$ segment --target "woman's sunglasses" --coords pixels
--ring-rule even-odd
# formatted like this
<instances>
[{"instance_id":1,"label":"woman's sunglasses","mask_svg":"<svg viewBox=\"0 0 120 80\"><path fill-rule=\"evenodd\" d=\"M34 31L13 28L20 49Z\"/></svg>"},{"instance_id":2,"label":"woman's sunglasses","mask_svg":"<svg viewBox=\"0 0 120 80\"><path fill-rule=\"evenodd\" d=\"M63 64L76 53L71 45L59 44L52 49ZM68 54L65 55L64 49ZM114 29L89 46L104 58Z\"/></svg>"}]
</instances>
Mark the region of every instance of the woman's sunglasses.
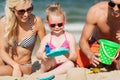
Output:
<instances>
[{"instance_id":1,"label":"woman's sunglasses","mask_svg":"<svg viewBox=\"0 0 120 80\"><path fill-rule=\"evenodd\" d=\"M57 23L55 24L50 24L48 25L52 28L57 27L55 26L61 27L65 24L63 23Z\"/></svg>"},{"instance_id":2,"label":"woman's sunglasses","mask_svg":"<svg viewBox=\"0 0 120 80\"><path fill-rule=\"evenodd\" d=\"M25 12L30 13L33 11L33 5L30 5L32 6L26 9L16 10L15 8L15 11L17 11L17 14L22 15L26 14L25 13Z\"/></svg>"},{"instance_id":3,"label":"woman's sunglasses","mask_svg":"<svg viewBox=\"0 0 120 80\"><path fill-rule=\"evenodd\" d=\"M116 4L117 6L120 10L120 4L117 4L111 1L110 2L109 0L108 5L113 8L113 6L114 8Z\"/></svg>"}]
</instances>

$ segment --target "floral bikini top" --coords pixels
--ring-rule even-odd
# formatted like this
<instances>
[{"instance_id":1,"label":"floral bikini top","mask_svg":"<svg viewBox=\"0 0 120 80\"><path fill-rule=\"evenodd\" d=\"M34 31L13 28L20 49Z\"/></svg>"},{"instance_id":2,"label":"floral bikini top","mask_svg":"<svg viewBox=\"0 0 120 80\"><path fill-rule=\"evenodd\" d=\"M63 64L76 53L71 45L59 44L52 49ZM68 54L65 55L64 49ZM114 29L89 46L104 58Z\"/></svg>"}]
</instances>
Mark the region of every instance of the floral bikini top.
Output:
<instances>
[{"instance_id":1,"label":"floral bikini top","mask_svg":"<svg viewBox=\"0 0 120 80\"><path fill-rule=\"evenodd\" d=\"M16 43L18 42L14 41L14 45L16 46L20 46L24 48L27 48L31 46L35 43L36 39L36 35L35 37L34 32L31 21L30 23L30 27L32 31L32 35L30 37L26 38L20 42Z\"/></svg>"},{"instance_id":2,"label":"floral bikini top","mask_svg":"<svg viewBox=\"0 0 120 80\"><path fill-rule=\"evenodd\" d=\"M65 48L70 49L68 40L67 39L66 34L64 32L65 40L60 47L64 47ZM52 43L52 34L50 37L50 43L48 43L48 44L50 48L50 50L52 50L56 48Z\"/></svg>"}]
</instances>

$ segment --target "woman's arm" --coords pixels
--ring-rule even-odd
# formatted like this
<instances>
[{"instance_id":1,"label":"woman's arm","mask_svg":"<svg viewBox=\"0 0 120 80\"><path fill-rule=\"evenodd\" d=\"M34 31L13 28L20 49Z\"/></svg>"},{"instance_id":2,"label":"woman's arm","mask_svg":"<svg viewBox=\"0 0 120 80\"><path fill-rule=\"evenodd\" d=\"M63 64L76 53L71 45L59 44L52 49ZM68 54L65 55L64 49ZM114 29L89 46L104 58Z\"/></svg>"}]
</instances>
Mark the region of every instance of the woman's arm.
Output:
<instances>
[{"instance_id":1,"label":"woman's arm","mask_svg":"<svg viewBox=\"0 0 120 80\"><path fill-rule=\"evenodd\" d=\"M21 71L20 70L19 64L14 61L9 55L9 52L7 52L8 45L7 40L4 35L5 35L5 18L1 18L3 19L0 19L0 56L2 59L4 61L8 64L13 67L13 76L17 76L17 77L22 75Z\"/></svg>"},{"instance_id":2,"label":"woman's arm","mask_svg":"<svg viewBox=\"0 0 120 80\"><path fill-rule=\"evenodd\" d=\"M36 20L35 26L37 26L36 30L37 28L37 33L40 40L46 35L45 27L41 19L37 16L36 17L35 16Z\"/></svg>"}]
</instances>

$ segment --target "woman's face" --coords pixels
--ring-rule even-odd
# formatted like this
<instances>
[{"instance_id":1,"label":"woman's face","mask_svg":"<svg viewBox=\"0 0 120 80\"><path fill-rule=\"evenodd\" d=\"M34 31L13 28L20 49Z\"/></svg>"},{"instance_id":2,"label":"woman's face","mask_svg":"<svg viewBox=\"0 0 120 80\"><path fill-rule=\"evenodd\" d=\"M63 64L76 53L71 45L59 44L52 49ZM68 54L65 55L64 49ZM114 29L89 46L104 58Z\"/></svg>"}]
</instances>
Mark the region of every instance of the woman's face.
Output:
<instances>
[{"instance_id":1,"label":"woman's face","mask_svg":"<svg viewBox=\"0 0 120 80\"><path fill-rule=\"evenodd\" d=\"M18 20L18 21L23 22L24 22L28 21L29 17L29 16L31 13L33 9L33 5L31 5L30 1L27 1L23 4L19 5L15 7L14 12Z\"/></svg>"},{"instance_id":2,"label":"woman's face","mask_svg":"<svg viewBox=\"0 0 120 80\"><path fill-rule=\"evenodd\" d=\"M65 20L63 16L64 15L58 15L50 14L48 20L48 24L52 32L58 34L62 32L63 32Z\"/></svg>"}]
</instances>

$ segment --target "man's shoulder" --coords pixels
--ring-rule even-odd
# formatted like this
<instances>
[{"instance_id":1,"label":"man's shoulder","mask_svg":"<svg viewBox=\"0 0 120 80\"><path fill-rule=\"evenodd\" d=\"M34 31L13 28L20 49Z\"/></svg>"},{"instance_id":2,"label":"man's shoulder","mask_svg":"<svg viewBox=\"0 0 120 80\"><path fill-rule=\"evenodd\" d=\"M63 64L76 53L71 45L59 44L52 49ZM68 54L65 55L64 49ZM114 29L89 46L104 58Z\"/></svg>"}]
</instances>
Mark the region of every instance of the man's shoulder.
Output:
<instances>
[{"instance_id":1,"label":"man's shoulder","mask_svg":"<svg viewBox=\"0 0 120 80\"><path fill-rule=\"evenodd\" d=\"M90 9L99 10L104 10L108 8L108 2L106 1L101 2L97 3L90 8Z\"/></svg>"},{"instance_id":2,"label":"man's shoulder","mask_svg":"<svg viewBox=\"0 0 120 80\"><path fill-rule=\"evenodd\" d=\"M108 9L108 2L104 1L105 2L101 2L97 3L90 8L88 12L88 14L91 14L89 15L96 17L94 16L99 16L107 13Z\"/></svg>"},{"instance_id":3,"label":"man's shoulder","mask_svg":"<svg viewBox=\"0 0 120 80\"><path fill-rule=\"evenodd\" d=\"M108 10L108 2L104 1L105 2L101 2L97 3L90 8L88 12L86 17L86 21L90 23L95 24L99 21L100 21L102 17L102 20L105 20L107 16Z\"/></svg>"}]
</instances>

